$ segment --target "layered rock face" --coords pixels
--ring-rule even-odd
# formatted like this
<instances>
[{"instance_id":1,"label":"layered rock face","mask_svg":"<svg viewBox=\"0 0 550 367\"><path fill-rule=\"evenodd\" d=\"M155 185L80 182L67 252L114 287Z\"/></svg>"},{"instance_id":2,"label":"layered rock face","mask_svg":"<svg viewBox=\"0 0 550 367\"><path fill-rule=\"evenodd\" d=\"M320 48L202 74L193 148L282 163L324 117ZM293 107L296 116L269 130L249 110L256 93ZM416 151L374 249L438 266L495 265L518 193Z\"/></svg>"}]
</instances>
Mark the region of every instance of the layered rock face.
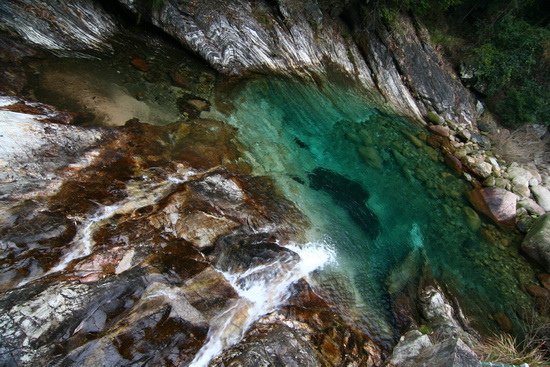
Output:
<instances>
[{"instance_id":1,"label":"layered rock face","mask_svg":"<svg viewBox=\"0 0 550 367\"><path fill-rule=\"evenodd\" d=\"M109 15L97 2L86 0L59 1L55 0L40 2L29 0L4 1L0 5L0 29L15 33L31 43L46 49L61 51L104 50L109 48L105 41L111 36L117 28L113 16Z\"/></svg>"},{"instance_id":2,"label":"layered rock face","mask_svg":"<svg viewBox=\"0 0 550 367\"><path fill-rule=\"evenodd\" d=\"M167 0L157 7L152 7L148 1L118 0L129 10L150 21L200 55L221 72L231 74L241 74L245 72L273 72L312 75L338 69L361 83L370 96L393 111L420 120L430 111L435 111L445 117L468 125L474 122L476 116L474 100L470 94L444 65L442 61L427 40L428 36L421 26L404 17L390 28L380 25L370 30L354 29L354 24L347 25L338 18L330 15L313 0L302 2L282 0L274 2L264 1L252 2L237 0L220 3L216 1L182 1Z\"/></svg>"}]
</instances>

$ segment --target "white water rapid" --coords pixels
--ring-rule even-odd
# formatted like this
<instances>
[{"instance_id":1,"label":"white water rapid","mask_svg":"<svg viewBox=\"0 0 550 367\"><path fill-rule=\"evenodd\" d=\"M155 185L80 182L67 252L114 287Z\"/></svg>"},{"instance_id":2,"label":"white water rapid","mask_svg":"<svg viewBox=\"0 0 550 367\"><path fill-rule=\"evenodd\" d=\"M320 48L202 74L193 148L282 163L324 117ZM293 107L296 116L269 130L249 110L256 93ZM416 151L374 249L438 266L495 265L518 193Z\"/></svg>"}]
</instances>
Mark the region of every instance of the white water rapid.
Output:
<instances>
[{"instance_id":1,"label":"white water rapid","mask_svg":"<svg viewBox=\"0 0 550 367\"><path fill-rule=\"evenodd\" d=\"M221 272L239 294L239 298L225 310L211 320L207 340L188 367L205 367L226 348L238 343L252 324L263 316L275 310L285 302L290 295L289 287L298 280L307 276L314 271L322 268L328 264L335 262L335 253L328 245L321 243L309 243L302 246L290 245L286 247L299 255L299 261L288 263L275 262L258 266L239 274L226 272Z\"/></svg>"}]
</instances>

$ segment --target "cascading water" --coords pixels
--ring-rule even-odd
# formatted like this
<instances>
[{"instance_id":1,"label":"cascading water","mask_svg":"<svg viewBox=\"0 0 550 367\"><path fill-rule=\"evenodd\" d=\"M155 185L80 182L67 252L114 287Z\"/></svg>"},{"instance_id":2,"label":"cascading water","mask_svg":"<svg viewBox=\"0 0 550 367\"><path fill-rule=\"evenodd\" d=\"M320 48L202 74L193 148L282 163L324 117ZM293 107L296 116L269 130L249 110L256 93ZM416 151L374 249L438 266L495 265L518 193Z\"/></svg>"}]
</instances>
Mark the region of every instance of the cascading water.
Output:
<instances>
[{"instance_id":1,"label":"cascading water","mask_svg":"<svg viewBox=\"0 0 550 367\"><path fill-rule=\"evenodd\" d=\"M299 260L284 262L277 261L251 268L242 273L221 272L228 281L238 293L239 298L211 321L206 343L201 348L191 363L189 367L204 367L225 349L239 342L252 324L263 316L275 310L290 297L289 288L292 284L314 272L335 261L335 252L324 243L309 243L301 246L289 245L285 247L299 255Z\"/></svg>"}]
</instances>

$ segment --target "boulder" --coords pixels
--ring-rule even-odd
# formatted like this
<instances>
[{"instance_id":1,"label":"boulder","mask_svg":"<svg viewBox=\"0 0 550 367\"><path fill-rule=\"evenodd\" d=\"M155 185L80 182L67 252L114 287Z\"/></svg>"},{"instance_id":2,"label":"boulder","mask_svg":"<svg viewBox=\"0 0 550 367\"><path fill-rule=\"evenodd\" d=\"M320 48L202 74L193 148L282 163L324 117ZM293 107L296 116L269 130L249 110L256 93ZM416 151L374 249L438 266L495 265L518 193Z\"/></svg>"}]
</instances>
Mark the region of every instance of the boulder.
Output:
<instances>
[{"instance_id":1,"label":"boulder","mask_svg":"<svg viewBox=\"0 0 550 367\"><path fill-rule=\"evenodd\" d=\"M546 211L550 211L550 190L543 186L537 185L539 186L535 186L531 187L531 190L538 204Z\"/></svg>"},{"instance_id":2,"label":"boulder","mask_svg":"<svg viewBox=\"0 0 550 367\"><path fill-rule=\"evenodd\" d=\"M516 213L516 206L518 197L513 193L501 188L487 188L475 189L469 193L469 199L473 206L480 212L486 215L496 223L500 225L511 226L515 225Z\"/></svg>"},{"instance_id":3,"label":"boulder","mask_svg":"<svg viewBox=\"0 0 550 367\"><path fill-rule=\"evenodd\" d=\"M426 348L432 347L433 345L428 336L423 334L417 330L411 330L402 336L399 342L394 349L390 358L389 361L391 365L401 366L412 361Z\"/></svg>"},{"instance_id":4,"label":"boulder","mask_svg":"<svg viewBox=\"0 0 550 367\"><path fill-rule=\"evenodd\" d=\"M550 214L546 214L537 219L537 220L527 234L521 245L523 251L533 259L542 265L546 272L550 272Z\"/></svg>"},{"instance_id":5,"label":"boulder","mask_svg":"<svg viewBox=\"0 0 550 367\"><path fill-rule=\"evenodd\" d=\"M412 366L449 367L481 367L481 363L477 356L461 339L457 338L458 339L448 339L442 342L424 350L417 358L415 362Z\"/></svg>"}]
</instances>

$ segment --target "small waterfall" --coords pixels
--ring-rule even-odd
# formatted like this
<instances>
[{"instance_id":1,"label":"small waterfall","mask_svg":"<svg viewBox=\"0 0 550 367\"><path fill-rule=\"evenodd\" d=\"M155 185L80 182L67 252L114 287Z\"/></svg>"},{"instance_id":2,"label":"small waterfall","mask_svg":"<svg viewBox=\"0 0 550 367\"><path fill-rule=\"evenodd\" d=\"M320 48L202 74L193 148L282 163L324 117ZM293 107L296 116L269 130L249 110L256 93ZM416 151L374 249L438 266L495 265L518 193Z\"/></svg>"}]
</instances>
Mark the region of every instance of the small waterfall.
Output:
<instances>
[{"instance_id":1,"label":"small waterfall","mask_svg":"<svg viewBox=\"0 0 550 367\"><path fill-rule=\"evenodd\" d=\"M303 246L291 245L285 247L299 254L299 261L288 263L276 262L262 265L249 269L243 273L221 272L228 281L239 294L239 298L220 314L211 320L207 340L189 366L194 367L205 367L226 348L238 343L252 324L263 316L275 310L287 300L290 295L289 288L293 283L330 263L335 262L335 252L325 244L315 243L309 243Z\"/></svg>"},{"instance_id":2,"label":"small waterfall","mask_svg":"<svg viewBox=\"0 0 550 367\"><path fill-rule=\"evenodd\" d=\"M106 220L115 215L122 206L122 204L116 204L108 206L103 206L90 218L80 227L72 242L74 246L71 251L66 254L57 265L48 271L48 273L53 273L59 271L64 270L69 263L74 260L80 258L90 255L92 252L94 244L93 235L96 227Z\"/></svg>"}]
</instances>

